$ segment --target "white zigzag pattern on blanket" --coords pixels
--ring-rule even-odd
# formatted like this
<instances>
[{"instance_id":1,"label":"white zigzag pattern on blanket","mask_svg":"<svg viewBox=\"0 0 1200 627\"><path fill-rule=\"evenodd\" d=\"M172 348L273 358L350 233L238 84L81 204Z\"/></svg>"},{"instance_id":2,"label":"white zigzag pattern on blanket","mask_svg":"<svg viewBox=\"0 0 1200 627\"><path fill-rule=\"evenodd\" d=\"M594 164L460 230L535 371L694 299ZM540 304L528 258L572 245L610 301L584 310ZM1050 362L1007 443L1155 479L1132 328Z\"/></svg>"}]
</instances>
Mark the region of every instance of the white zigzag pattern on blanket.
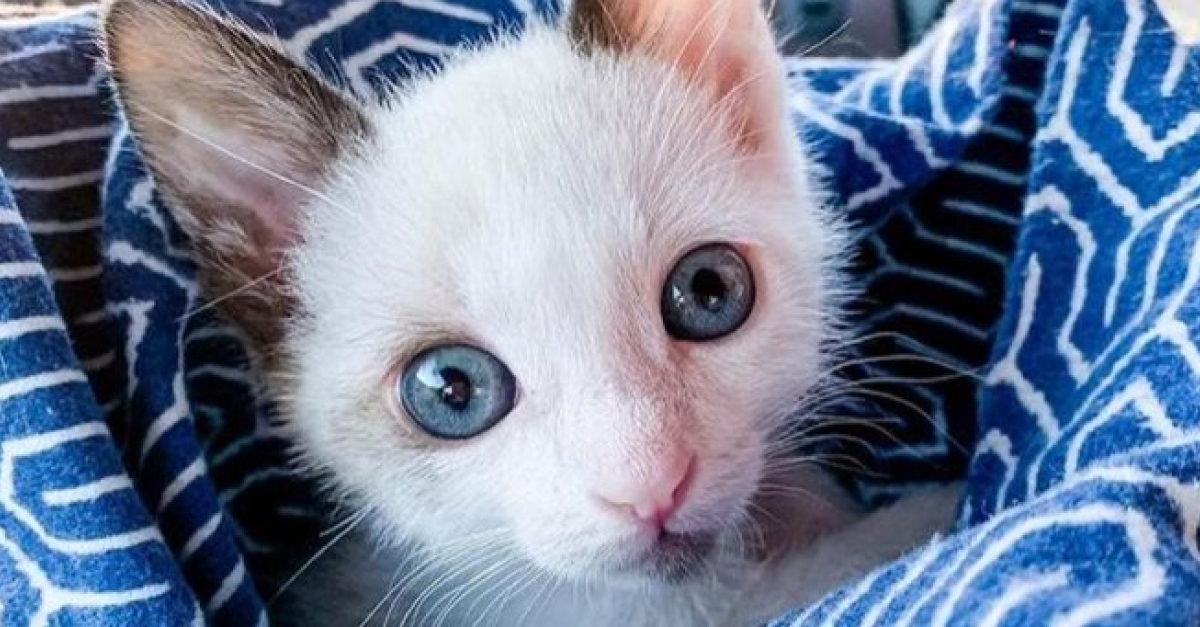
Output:
<instances>
[{"instance_id":1,"label":"white zigzag pattern on blanket","mask_svg":"<svg viewBox=\"0 0 1200 627\"><path fill-rule=\"evenodd\" d=\"M1200 156L1200 117L1191 106L1173 107L1180 120L1164 119L1154 95L1200 94L1200 67L1192 62L1200 50L1162 49L1170 35L1149 0L1076 3L1061 38L1056 99L1043 104L1047 122L1038 138L1039 158L1055 163L1036 177L1026 202L1027 252L1012 271L1009 340L987 378L987 398L1001 414L979 440L975 462L989 464L993 483L971 495L966 514L990 501L983 519L958 543L934 545L797 616L790 625L960 625L1043 624L1072 627L1095 624L1142 624L1129 611L1163 611L1171 601L1196 593L1179 585L1181 569L1200 567L1200 484L1174 475L1174 464L1186 464L1193 474L1200 450L1200 418L1194 407L1200 381L1200 173L1171 178L1152 175L1174 155ZM1110 562L1093 590L1080 587L1095 559L1100 550ZM1153 614L1172 624L1195 624L1194 606L1177 615ZM1149 444L1116 446L1113 437L1142 438ZM1057 546L1028 562L1029 546ZM1017 1L1018 8L1048 12L1053 7ZM1148 82L1160 77L1160 89L1147 89Z\"/></svg>"},{"instance_id":2,"label":"white zigzag pattern on blanket","mask_svg":"<svg viewBox=\"0 0 1200 627\"><path fill-rule=\"evenodd\" d=\"M1098 100L1094 82L1084 86L1084 72L1101 72L1096 63L1085 62L1090 45L1111 54L1112 46L1098 41L1088 14L1081 17L1066 41L1060 97L1039 140L1042 150L1066 152L1094 187L1094 191L1075 185L1069 194L1053 179L1041 182L1028 198L1027 219L1067 237L1040 238L1017 276L1022 277L1013 341L988 378L994 389L1011 391L1026 420L1011 420L985 434L977 454L999 463L1004 470L994 489L999 508L1027 498L1046 502L1088 483L1162 490L1179 516L1179 532L1192 559L1200 563L1196 542L1200 507L1200 490L1170 476L1133 468L1104 467L1106 438L1114 427L1143 429L1158 441L1195 444L1200 435L1194 410L1163 394L1173 387L1200 385L1200 359L1195 316L1200 294L1200 176L1191 176L1151 191L1146 184L1146 168L1104 161L1114 142L1126 141L1151 165L1175 148L1189 147L1196 156L1200 133L1194 112L1156 137L1139 106L1124 100L1135 80L1143 92L1146 76L1162 75L1178 89L1181 71L1132 70L1144 37L1163 35L1148 30L1144 0L1122 0L1127 20L1111 68L1105 111L1112 118L1098 132L1092 103ZM1170 561L1164 561L1161 546L1170 536L1127 502L1098 502L1092 496L1075 510L1023 515L1020 523L994 536L1008 516L1002 515L972 535L985 552L971 556L967 572L952 565L920 601L895 625L928 616L932 625L962 624L968 615L960 604L978 575L996 571L999 562L1042 533L1079 525L1094 529L1091 533L1124 546L1137 561L1114 569L1130 572L1123 584L1068 609L1048 622L1055 625L1084 625L1115 617L1130 609L1159 602L1165 594ZM1038 573L1006 588L993 601L982 624L997 625L1014 617L1048 591L1068 588L1072 564L1038 563ZM1027 433L1042 433L1042 451L1030 461L1013 457L1011 433ZM1166 381L1145 373L1147 359L1182 364L1191 377ZM1075 385L1079 400L1066 399L1044 373L1056 371L1052 358ZM1134 246L1153 251L1135 268L1130 262ZM1112 236L1113 215L1125 216L1126 232ZM1096 319L1109 325L1109 336L1097 338ZM1186 78L1194 91L1199 78L1193 68ZM1025 490L1012 495L1012 482L1020 479ZM1124 130L1121 139L1106 135L1114 126ZM1168 263L1175 278L1163 286ZM960 559L972 553L969 545L958 549ZM1075 478L1051 488L1064 475ZM1170 59L1193 54L1177 50ZM1060 159L1055 169L1071 171ZM1074 242L1075 250L1064 250L1064 242Z\"/></svg>"},{"instance_id":3,"label":"white zigzag pattern on blanket","mask_svg":"<svg viewBox=\"0 0 1200 627\"><path fill-rule=\"evenodd\" d=\"M1072 10L1125 16L1118 29L1100 30L1088 17L1072 22L1061 47L1062 83L1038 144L1057 158L1056 169L1077 172L1087 185L1035 177L1027 205L1027 228L1040 235L1013 274L1015 324L1009 346L987 378L991 396L1011 398L1012 419L986 426L975 460L998 466L997 478L971 497L967 513L991 500L1000 512L957 539L927 547L890 571L878 572L793 620L793 624L957 625L1017 622L1049 596L1069 592L1086 556L1069 552L1021 572L1027 543L1055 543L1060 533L1085 534L1126 556L1100 593L1075 600L1042 618L1054 625L1085 625L1163 601L1180 558L1200 562L1200 488L1149 462L1200 450L1197 415L1177 388L1200 387L1200 210L1200 172L1159 187L1147 187L1146 165L1163 164L1179 150L1200 154L1200 114L1187 107L1179 120L1161 120L1139 97L1150 79L1162 100L1197 91L1197 50L1175 49L1168 58L1152 59L1138 51L1165 35L1150 0L1115 0L1107 5L1079 0ZM174 582L130 581L102 590L63 584L58 558L83 560L128 553L163 542L156 528L113 525L66 529L58 517L63 511L88 520L99 501L136 497L129 481L109 469L62 477L64 484L18 490L21 472L103 438L106 430L96 415L32 433L0 434L0 563L37 597L25 620L46 625L84 607L97 616L166 595ZM964 137L974 131L1018 142L1021 131L981 120L977 113L959 116L954 94L979 93L988 78L987 54L1000 8L1057 18L1062 12L1053 2L983 0L952 16L898 74L881 64L852 89L830 95L848 107L889 112L902 127L914 155L936 170L953 165L923 115ZM115 203L159 231L166 254L157 257L146 242L113 241L105 251L106 263L130 276L172 284L191 301L196 285L175 268L187 255L173 247L165 220L143 175ZM352 0L294 31L284 42L297 55L317 56L318 42L397 8L439 15L450 24L489 24L492 18L464 5L438 0ZM184 372L182 362L168 374L171 396L147 421L133 457L145 463L177 427L204 413L221 422L221 408L188 404L188 385L218 382L228 390L242 390L252 382L220 365ZM904 187L902 169L883 148L805 93L791 101L797 113L847 143L877 179L847 201L852 209L884 198ZM139 391L138 359L158 317L151 301L134 298L91 312L73 311L70 327L114 322L124 331L123 359L102 350L85 364L100 373L119 361L128 368L125 394ZM441 54L446 45L411 32L372 41L336 61L354 89L366 93L378 67L400 53ZM43 393L80 389L89 379L78 364L58 364L0 380L0 407L31 407ZM0 87L0 107L91 102L98 97L103 73L96 66L74 83L45 80ZM280 435L265 422L208 459L188 460L157 496L158 509L170 509L206 468L233 467L236 456ZM93 285L99 268L83 262L46 268L29 256L0 262L0 284L55 282L61 290ZM95 215L31 219L0 210L0 230L28 229L37 239L67 238L97 234L102 223ZM24 153L81 146L106 140L107 127L81 123L55 132L35 131L8 140L6 149ZM982 289L956 274L933 273L895 256L881 238L869 239L883 261L873 279L899 275L970 295ZM45 195L93 186L98 171L82 167L68 172L9 172L18 192ZM224 560L213 591L188 611L197 626L249 586L244 562ZM66 346L64 326L40 312L19 312L0 320L0 346L52 336ZM999 265L1005 256L979 242L944 239L918 215L908 224L922 241ZM871 323L915 316L965 338L992 332L908 304L883 310ZM184 560L195 559L219 536L223 514L218 509L188 529L178 547ZM943 455L952 445L944 436L948 411L937 398L927 398L936 436L908 449L914 457ZM270 465L242 475L218 495L227 503L280 474ZM1108 440L1117 428L1159 442L1114 459L1106 455ZM0 55L0 65L41 61L69 50L54 42ZM1012 217L979 203L957 200L946 208L960 216L1011 224ZM1025 174L972 164L956 165L990 180L1023 186ZM230 339L226 328L193 328L181 345ZM1115 145L1145 162L1134 167L1108 159ZM1161 495L1156 508L1137 509L1129 493ZM1045 58L1049 50L1025 45L1012 53L1027 59ZM1167 381L1143 365L1168 363L1179 370ZM972 61L952 72L945 60L951 50ZM1023 574L1001 587L988 587L996 573ZM281 0L253 0L268 14L283 7ZM1029 101L1035 93L1017 86L1005 97ZM1101 91L1082 70L1109 76ZM1067 395L1049 373L1060 373L1073 387ZM259 540L236 528L251 549ZM86 12L73 20L85 26L94 20ZM128 148L123 128L114 141ZM930 87L915 99L909 90Z\"/></svg>"},{"instance_id":4,"label":"white zigzag pattern on blanket","mask_svg":"<svg viewBox=\"0 0 1200 627\"><path fill-rule=\"evenodd\" d=\"M49 550L80 557L91 556L128 549L146 542L161 541L161 537L154 526L88 539L64 538L47 529L37 516L20 502L21 496L16 491L20 460L46 454L57 447L82 440L109 436L107 428L103 423L85 423L78 426L0 442L0 510L25 525ZM101 608L142 601L164 594L170 586L163 582L153 582L129 589L98 592L85 589L71 589L55 582L55 576L45 571L33 557L0 529L0 546L15 563L16 570L24 575L40 591L41 603L29 620L30 625L48 625L53 616L64 608ZM85 504L117 491L132 491L132 484L123 476L116 479L106 478L53 491L43 491L39 496L46 504L64 507Z\"/></svg>"}]
</instances>

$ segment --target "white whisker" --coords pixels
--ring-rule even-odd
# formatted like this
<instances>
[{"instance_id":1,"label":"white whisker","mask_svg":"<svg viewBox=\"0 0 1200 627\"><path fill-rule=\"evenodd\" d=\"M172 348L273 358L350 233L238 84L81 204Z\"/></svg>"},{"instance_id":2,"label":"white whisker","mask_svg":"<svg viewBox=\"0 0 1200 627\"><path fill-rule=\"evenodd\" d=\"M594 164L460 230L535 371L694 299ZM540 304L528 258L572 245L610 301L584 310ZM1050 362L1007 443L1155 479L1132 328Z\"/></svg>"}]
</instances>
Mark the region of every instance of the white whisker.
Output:
<instances>
[{"instance_id":1,"label":"white whisker","mask_svg":"<svg viewBox=\"0 0 1200 627\"><path fill-rule=\"evenodd\" d=\"M304 192L322 201L331 206L350 213L349 209L317 190L274 171L267 167L254 162L178 123L143 106L141 112L199 142L209 148L220 153L225 156L278 181Z\"/></svg>"}]
</instances>

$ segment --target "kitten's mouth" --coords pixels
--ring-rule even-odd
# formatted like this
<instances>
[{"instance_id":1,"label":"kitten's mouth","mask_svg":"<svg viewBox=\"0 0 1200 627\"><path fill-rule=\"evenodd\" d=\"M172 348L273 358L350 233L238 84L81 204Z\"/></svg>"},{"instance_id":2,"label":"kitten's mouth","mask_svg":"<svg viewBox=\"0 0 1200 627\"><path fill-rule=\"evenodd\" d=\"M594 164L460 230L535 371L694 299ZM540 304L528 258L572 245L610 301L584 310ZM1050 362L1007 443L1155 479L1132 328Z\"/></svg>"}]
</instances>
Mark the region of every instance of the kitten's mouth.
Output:
<instances>
[{"instance_id":1,"label":"kitten's mouth","mask_svg":"<svg viewBox=\"0 0 1200 627\"><path fill-rule=\"evenodd\" d=\"M639 571L653 575L671 583L679 583L692 578L701 572L706 561L715 546L715 538L712 534L696 533L678 533L664 532L655 543L644 555L635 566Z\"/></svg>"}]
</instances>

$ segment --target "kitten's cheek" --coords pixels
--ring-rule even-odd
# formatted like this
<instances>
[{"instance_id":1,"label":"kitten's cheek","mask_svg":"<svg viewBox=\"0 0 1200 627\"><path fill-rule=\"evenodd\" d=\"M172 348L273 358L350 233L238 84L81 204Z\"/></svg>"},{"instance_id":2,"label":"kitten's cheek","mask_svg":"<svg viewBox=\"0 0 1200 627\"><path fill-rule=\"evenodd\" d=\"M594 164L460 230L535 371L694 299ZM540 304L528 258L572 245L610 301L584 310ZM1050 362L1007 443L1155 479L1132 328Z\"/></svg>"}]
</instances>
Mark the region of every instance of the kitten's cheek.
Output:
<instances>
[{"instance_id":1,"label":"kitten's cheek","mask_svg":"<svg viewBox=\"0 0 1200 627\"><path fill-rule=\"evenodd\" d=\"M693 499L688 508L681 511L678 524L681 532L712 533L719 534L734 528L747 517L750 505L757 490L762 463L747 459L729 467L723 472L699 483Z\"/></svg>"}]
</instances>

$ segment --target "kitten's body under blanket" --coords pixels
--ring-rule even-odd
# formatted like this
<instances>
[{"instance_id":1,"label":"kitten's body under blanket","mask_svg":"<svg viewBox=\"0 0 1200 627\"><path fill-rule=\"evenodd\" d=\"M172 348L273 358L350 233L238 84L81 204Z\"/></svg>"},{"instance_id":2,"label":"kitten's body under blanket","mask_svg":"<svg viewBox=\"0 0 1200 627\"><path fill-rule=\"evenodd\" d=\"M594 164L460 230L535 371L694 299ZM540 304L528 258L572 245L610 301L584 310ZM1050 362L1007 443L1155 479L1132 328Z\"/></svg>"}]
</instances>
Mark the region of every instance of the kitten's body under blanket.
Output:
<instances>
[{"instance_id":1,"label":"kitten's body under blanket","mask_svg":"<svg viewBox=\"0 0 1200 627\"><path fill-rule=\"evenodd\" d=\"M306 625L357 624L397 582L396 613L409 625L438 624L442 609L458 613L449 624L556 625L740 625L770 618L903 551L948 524L955 498L947 489L863 517L799 449L822 421L820 406L840 389L830 348L838 345L846 259L843 236L787 116L785 77L757 0L578 0L561 28L542 24L461 57L377 103L360 103L336 91L243 27L175 0L115 0L105 16L105 44L121 102L158 189L191 239L205 296L243 330L299 452L300 469L320 473L342 505L363 514L378 554L358 535L311 565L276 608L276 616ZM434 573L406 587L405 572Z\"/></svg>"}]
</instances>

